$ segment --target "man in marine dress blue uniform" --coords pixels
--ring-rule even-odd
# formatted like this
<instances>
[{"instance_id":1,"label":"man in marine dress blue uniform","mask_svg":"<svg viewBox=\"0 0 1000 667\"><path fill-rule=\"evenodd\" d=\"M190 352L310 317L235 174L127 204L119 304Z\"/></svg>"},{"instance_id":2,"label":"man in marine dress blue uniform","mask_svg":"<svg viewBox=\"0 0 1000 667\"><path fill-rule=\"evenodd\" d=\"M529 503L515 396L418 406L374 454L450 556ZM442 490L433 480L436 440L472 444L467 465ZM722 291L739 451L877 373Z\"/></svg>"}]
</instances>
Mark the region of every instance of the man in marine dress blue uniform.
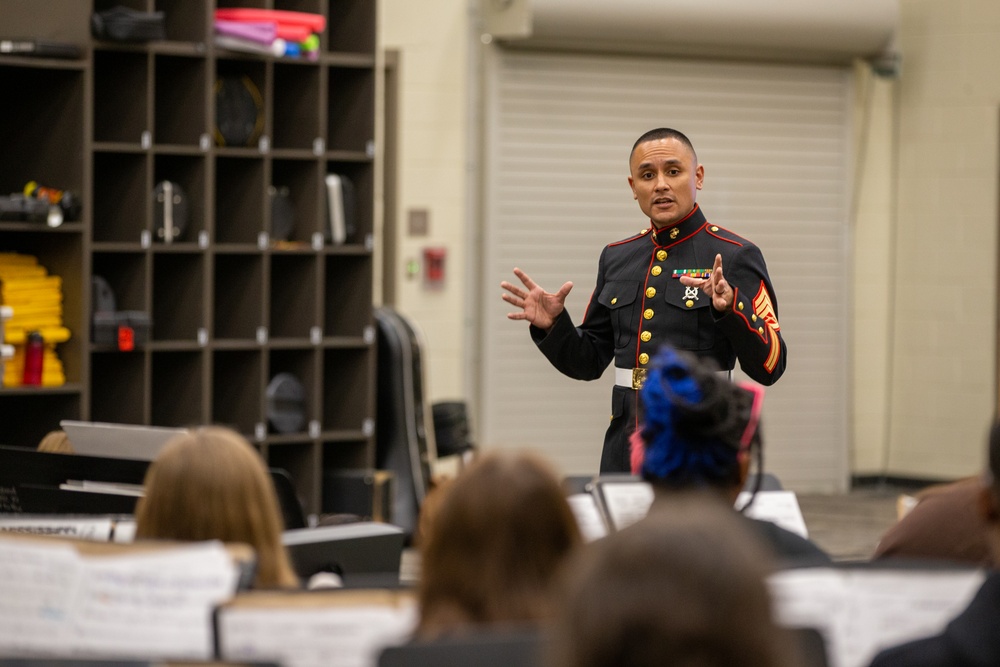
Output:
<instances>
[{"instance_id":1,"label":"man in marine dress blue uniform","mask_svg":"<svg viewBox=\"0 0 1000 667\"><path fill-rule=\"evenodd\" d=\"M573 283L567 282L555 293L548 293L517 267L513 271L524 287L502 281L503 299L518 310L507 318L529 321L532 339L557 370L574 379L597 380L614 358L617 385L613 388L611 422L606 433L600 467L601 473L630 471L629 437L638 424L637 393L650 360L663 342L715 361L721 370L732 370L738 358L742 370L753 380L771 386L785 370L787 350L779 330L778 305L762 253L753 243L708 221L695 199L703 185L704 171L688 138L676 129L658 128L641 135L630 153L628 185L651 225L635 236L606 246L601 254L596 285L581 326L575 326L564 305Z\"/></svg>"}]
</instances>

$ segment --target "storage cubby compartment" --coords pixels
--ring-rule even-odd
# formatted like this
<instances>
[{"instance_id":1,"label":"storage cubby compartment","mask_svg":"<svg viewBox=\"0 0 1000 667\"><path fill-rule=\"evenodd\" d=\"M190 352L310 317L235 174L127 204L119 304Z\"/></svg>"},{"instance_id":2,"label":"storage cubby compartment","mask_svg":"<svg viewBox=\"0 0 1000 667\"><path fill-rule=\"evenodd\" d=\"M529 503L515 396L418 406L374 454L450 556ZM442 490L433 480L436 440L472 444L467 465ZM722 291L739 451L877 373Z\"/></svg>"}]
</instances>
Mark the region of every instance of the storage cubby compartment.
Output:
<instances>
[{"instance_id":1,"label":"storage cubby compartment","mask_svg":"<svg viewBox=\"0 0 1000 667\"><path fill-rule=\"evenodd\" d=\"M50 431L60 429L60 421L64 419L81 420L80 397L79 392L53 393L46 391L40 392L32 390L13 389L0 391L0 424L3 424L3 432L0 444L7 446L23 446L34 450L43 437Z\"/></svg>"},{"instance_id":2,"label":"storage cubby compartment","mask_svg":"<svg viewBox=\"0 0 1000 667\"><path fill-rule=\"evenodd\" d=\"M94 53L94 140L98 142L121 142L138 145L142 142L144 133L149 130L148 111L149 88L148 57L145 53L126 51L109 51L97 49Z\"/></svg>"},{"instance_id":3,"label":"storage cubby compartment","mask_svg":"<svg viewBox=\"0 0 1000 667\"><path fill-rule=\"evenodd\" d=\"M151 362L152 424L162 426L194 427L205 424L207 415L203 414L204 400L204 354L199 351L157 351L152 354Z\"/></svg>"},{"instance_id":4,"label":"storage cubby compartment","mask_svg":"<svg viewBox=\"0 0 1000 667\"><path fill-rule=\"evenodd\" d=\"M147 0L94 0L94 11L105 11L113 8L117 6L123 6L136 11L147 11Z\"/></svg>"},{"instance_id":5,"label":"storage cubby compartment","mask_svg":"<svg viewBox=\"0 0 1000 667\"><path fill-rule=\"evenodd\" d=\"M93 254L92 276L103 278L111 289L115 299L115 311L142 311L149 312L147 297L146 253L114 253L97 253ZM100 306L95 301L91 306L92 311L96 311Z\"/></svg>"},{"instance_id":6,"label":"storage cubby compartment","mask_svg":"<svg viewBox=\"0 0 1000 667\"><path fill-rule=\"evenodd\" d=\"M208 28L210 17L211 3L207 3L202 0L156 0L155 5L156 11L163 11L165 16L165 30L168 41L204 43L208 37Z\"/></svg>"},{"instance_id":7,"label":"storage cubby compartment","mask_svg":"<svg viewBox=\"0 0 1000 667\"><path fill-rule=\"evenodd\" d=\"M258 329L264 326L263 310L264 306L262 259L260 255L232 254L217 254L215 260L213 283L214 289L214 338L221 340L258 340Z\"/></svg>"},{"instance_id":8,"label":"storage cubby compartment","mask_svg":"<svg viewBox=\"0 0 1000 667\"><path fill-rule=\"evenodd\" d=\"M95 352L91 357L91 381L90 385L91 407L90 420L117 423L142 424L147 423L146 400L146 391L145 354L141 352Z\"/></svg>"},{"instance_id":9,"label":"storage cubby compartment","mask_svg":"<svg viewBox=\"0 0 1000 667\"><path fill-rule=\"evenodd\" d=\"M33 180L45 186L71 190L80 196L83 185L83 124L80 119L83 112L84 76L82 71L74 69L49 70L31 67L23 68L7 66L0 61L0 90L4 91L4 103L0 105L0 142L3 158L0 162L0 195L21 192L27 182Z\"/></svg>"},{"instance_id":10,"label":"storage cubby compartment","mask_svg":"<svg viewBox=\"0 0 1000 667\"><path fill-rule=\"evenodd\" d=\"M205 89L206 64L202 58L156 55L155 60L155 74L154 107L155 111L154 142L158 145L171 145L198 146L200 139L207 131Z\"/></svg>"},{"instance_id":11,"label":"storage cubby compartment","mask_svg":"<svg viewBox=\"0 0 1000 667\"><path fill-rule=\"evenodd\" d=\"M93 241L98 242L111 242L140 243L143 232L149 230L147 219L148 204L150 199L147 189L148 174L146 156L138 153L96 153L94 157L93 202Z\"/></svg>"},{"instance_id":12,"label":"storage cubby compartment","mask_svg":"<svg viewBox=\"0 0 1000 667\"><path fill-rule=\"evenodd\" d=\"M332 52L347 53L360 53L371 54L375 51L376 3L369 0L338 0L330 3L326 37L327 49Z\"/></svg>"},{"instance_id":13,"label":"storage cubby compartment","mask_svg":"<svg viewBox=\"0 0 1000 667\"><path fill-rule=\"evenodd\" d=\"M328 4L328 0L274 0L274 7L281 10L305 12L310 13L316 13L321 14L323 11L323 5Z\"/></svg>"},{"instance_id":14,"label":"storage cubby compartment","mask_svg":"<svg viewBox=\"0 0 1000 667\"><path fill-rule=\"evenodd\" d=\"M317 447L311 443L294 444L286 443L277 444L269 443L265 449L265 457L269 468L281 470L289 474L297 497L304 510L315 507L317 503L313 500L317 497L318 472L320 468L319 451Z\"/></svg>"},{"instance_id":15,"label":"storage cubby compartment","mask_svg":"<svg viewBox=\"0 0 1000 667\"><path fill-rule=\"evenodd\" d=\"M312 349L271 349L268 359L268 381L265 393L266 409L269 432L284 435L308 432L309 422L317 418L315 389L316 377L316 351ZM297 388L301 388L302 399L301 403L292 400ZM298 428L291 428L297 424Z\"/></svg>"},{"instance_id":16,"label":"storage cubby compartment","mask_svg":"<svg viewBox=\"0 0 1000 667\"><path fill-rule=\"evenodd\" d=\"M215 207L215 239L217 243L230 243L257 244L260 234L265 231L264 217L263 213L266 200L263 162L260 158L246 157L217 157L216 162Z\"/></svg>"},{"instance_id":17,"label":"storage cubby compartment","mask_svg":"<svg viewBox=\"0 0 1000 667\"><path fill-rule=\"evenodd\" d=\"M184 341L193 342L197 340L199 329L204 328L204 256L196 253L166 253L153 255L153 290L152 339L158 341Z\"/></svg>"},{"instance_id":18,"label":"storage cubby compartment","mask_svg":"<svg viewBox=\"0 0 1000 667\"><path fill-rule=\"evenodd\" d=\"M264 420L262 412L262 383L261 352L256 350L217 351L213 352L212 411L211 423L231 427L253 440L258 425L263 426Z\"/></svg>"},{"instance_id":19,"label":"storage cubby compartment","mask_svg":"<svg viewBox=\"0 0 1000 667\"><path fill-rule=\"evenodd\" d=\"M230 53L220 49L213 83L215 114L213 125L216 145L229 148L257 148L260 137L268 133L270 125L266 113L265 96L267 92L265 63L259 58L243 57L232 59L224 57Z\"/></svg>"},{"instance_id":20,"label":"storage cubby compartment","mask_svg":"<svg viewBox=\"0 0 1000 667\"><path fill-rule=\"evenodd\" d=\"M201 156L157 155L154 162L154 188L152 194L153 222L152 239L154 243L161 243L166 239L162 224L157 222L165 217L164 205L157 193L157 188L163 181L170 181L172 190L175 186L180 186L180 193L174 192L172 214L175 233L172 243L197 243L199 234L205 227L206 158ZM183 228L177 229L182 223L179 217L181 210L186 210L186 218L183 222Z\"/></svg>"},{"instance_id":21,"label":"storage cubby compartment","mask_svg":"<svg viewBox=\"0 0 1000 667\"><path fill-rule=\"evenodd\" d=\"M317 257L313 255L287 255L271 254L270 306L269 330L271 339L309 339L313 326L319 326L317 314Z\"/></svg>"},{"instance_id":22,"label":"storage cubby compartment","mask_svg":"<svg viewBox=\"0 0 1000 667\"><path fill-rule=\"evenodd\" d=\"M67 383L78 383L84 380L81 356L86 353L90 319L90 313L84 311L84 289L88 290L86 294L89 300L90 283L84 285L80 278L83 274L82 257L82 239L80 233L56 233L45 231L33 232L21 232L14 234L0 231L0 252L14 252L35 257L48 273L61 278L62 308L62 319L64 326L70 330L70 340L56 345L56 352L61 362Z\"/></svg>"},{"instance_id":23,"label":"storage cubby compartment","mask_svg":"<svg viewBox=\"0 0 1000 667\"><path fill-rule=\"evenodd\" d=\"M340 431L361 432L366 428L365 422L372 413L371 396L371 381L372 370L370 349L328 349L324 351L323 368L322 427L323 431Z\"/></svg>"},{"instance_id":24,"label":"storage cubby compartment","mask_svg":"<svg viewBox=\"0 0 1000 667\"><path fill-rule=\"evenodd\" d=\"M322 444L324 471L352 469L369 469L373 467L374 456L370 453L371 443L368 439L348 438L326 441ZM324 499L324 509L331 505Z\"/></svg>"},{"instance_id":25,"label":"storage cubby compartment","mask_svg":"<svg viewBox=\"0 0 1000 667\"><path fill-rule=\"evenodd\" d=\"M331 67L329 71L327 134L327 151L346 151L366 153L370 142L374 141L374 104L375 74L372 68Z\"/></svg>"},{"instance_id":26,"label":"storage cubby compartment","mask_svg":"<svg viewBox=\"0 0 1000 667\"><path fill-rule=\"evenodd\" d=\"M366 159L362 161L328 161L326 173L339 175L347 178L351 185L353 195L351 199L349 219L347 222L348 230L346 242L350 244L360 244L365 242L367 237L373 233L373 204L374 190L373 163ZM323 207L323 216L327 213L327 207Z\"/></svg>"},{"instance_id":27,"label":"storage cubby compartment","mask_svg":"<svg viewBox=\"0 0 1000 667\"><path fill-rule=\"evenodd\" d=\"M324 315L324 337L364 337L366 327L371 326L372 300L371 260L370 256L327 255L325 259L325 288L324 301L327 305Z\"/></svg>"},{"instance_id":28,"label":"storage cubby compartment","mask_svg":"<svg viewBox=\"0 0 1000 667\"><path fill-rule=\"evenodd\" d=\"M322 127L320 123L320 82L319 69L306 63L296 62L285 63L274 62L274 91L271 105L273 121L272 139L272 147L276 149L295 149L312 150L316 139L322 136Z\"/></svg>"},{"instance_id":29,"label":"storage cubby compartment","mask_svg":"<svg viewBox=\"0 0 1000 667\"><path fill-rule=\"evenodd\" d=\"M270 5L267 0L216 0L216 5L220 8L239 7L262 8L266 8Z\"/></svg>"},{"instance_id":30,"label":"storage cubby compartment","mask_svg":"<svg viewBox=\"0 0 1000 667\"><path fill-rule=\"evenodd\" d=\"M319 204L320 200L319 184L322 180L317 162L312 160L277 160L272 161L272 184L276 192L270 196L287 196L287 201L271 202L270 237L273 245L288 240L294 244L310 244L314 233L322 231L320 222L326 213L325 208L321 209ZM292 213L292 223L290 231L287 220L283 216Z\"/></svg>"}]
</instances>

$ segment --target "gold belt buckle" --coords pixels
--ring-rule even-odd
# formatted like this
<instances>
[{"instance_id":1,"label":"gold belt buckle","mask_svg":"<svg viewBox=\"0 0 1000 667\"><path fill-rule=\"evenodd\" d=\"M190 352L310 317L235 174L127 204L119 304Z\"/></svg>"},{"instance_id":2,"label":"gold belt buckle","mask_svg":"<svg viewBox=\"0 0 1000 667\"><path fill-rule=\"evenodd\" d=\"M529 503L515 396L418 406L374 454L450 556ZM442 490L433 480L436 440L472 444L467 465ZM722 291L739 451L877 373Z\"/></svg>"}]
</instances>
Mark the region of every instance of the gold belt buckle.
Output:
<instances>
[{"instance_id":1,"label":"gold belt buckle","mask_svg":"<svg viewBox=\"0 0 1000 667\"><path fill-rule=\"evenodd\" d=\"M635 391L641 389L646 378L647 370L646 368L632 368L632 387Z\"/></svg>"}]
</instances>

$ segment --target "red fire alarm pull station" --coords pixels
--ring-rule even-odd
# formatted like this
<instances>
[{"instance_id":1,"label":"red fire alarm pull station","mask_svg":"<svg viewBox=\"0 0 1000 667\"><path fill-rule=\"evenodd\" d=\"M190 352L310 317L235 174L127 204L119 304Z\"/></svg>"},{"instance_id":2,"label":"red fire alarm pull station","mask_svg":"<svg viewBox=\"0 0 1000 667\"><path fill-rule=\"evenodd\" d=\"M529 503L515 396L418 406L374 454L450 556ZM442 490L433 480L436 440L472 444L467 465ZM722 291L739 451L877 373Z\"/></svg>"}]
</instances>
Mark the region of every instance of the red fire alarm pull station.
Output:
<instances>
[{"instance_id":1,"label":"red fire alarm pull station","mask_svg":"<svg viewBox=\"0 0 1000 667\"><path fill-rule=\"evenodd\" d=\"M432 288L438 288L443 286L445 274L445 262L447 253L447 249L443 247L430 247L423 250L425 285Z\"/></svg>"}]
</instances>

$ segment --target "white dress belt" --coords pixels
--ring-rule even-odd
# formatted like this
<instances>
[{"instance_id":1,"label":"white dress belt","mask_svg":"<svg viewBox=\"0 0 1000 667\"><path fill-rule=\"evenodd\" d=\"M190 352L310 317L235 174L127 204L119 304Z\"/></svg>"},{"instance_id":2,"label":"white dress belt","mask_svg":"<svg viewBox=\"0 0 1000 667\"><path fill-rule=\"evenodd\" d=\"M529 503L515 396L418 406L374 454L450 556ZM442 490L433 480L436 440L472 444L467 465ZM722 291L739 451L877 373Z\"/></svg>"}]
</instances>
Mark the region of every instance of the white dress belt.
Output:
<instances>
[{"instance_id":1,"label":"white dress belt","mask_svg":"<svg viewBox=\"0 0 1000 667\"><path fill-rule=\"evenodd\" d=\"M640 389L645 378L647 368L625 368L615 367L615 384L622 387L634 389ZM732 370L717 371L717 374L727 380L732 380Z\"/></svg>"}]
</instances>

